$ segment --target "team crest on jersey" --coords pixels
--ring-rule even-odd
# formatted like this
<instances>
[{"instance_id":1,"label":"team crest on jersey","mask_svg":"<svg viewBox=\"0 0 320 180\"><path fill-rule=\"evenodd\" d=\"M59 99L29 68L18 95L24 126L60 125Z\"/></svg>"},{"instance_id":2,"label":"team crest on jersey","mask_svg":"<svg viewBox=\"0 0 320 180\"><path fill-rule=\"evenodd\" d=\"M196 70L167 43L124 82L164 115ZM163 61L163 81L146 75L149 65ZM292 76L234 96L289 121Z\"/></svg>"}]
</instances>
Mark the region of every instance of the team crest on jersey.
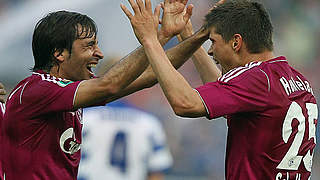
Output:
<instances>
[{"instance_id":1,"label":"team crest on jersey","mask_svg":"<svg viewBox=\"0 0 320 180\"><path fill-rule=\"evenodd\" d=\"M67 80L60 80L62 81L58 81L57 84L62 87L65 87L70 84L74 82L73 81Z\"/></svg>"}]
</instances>

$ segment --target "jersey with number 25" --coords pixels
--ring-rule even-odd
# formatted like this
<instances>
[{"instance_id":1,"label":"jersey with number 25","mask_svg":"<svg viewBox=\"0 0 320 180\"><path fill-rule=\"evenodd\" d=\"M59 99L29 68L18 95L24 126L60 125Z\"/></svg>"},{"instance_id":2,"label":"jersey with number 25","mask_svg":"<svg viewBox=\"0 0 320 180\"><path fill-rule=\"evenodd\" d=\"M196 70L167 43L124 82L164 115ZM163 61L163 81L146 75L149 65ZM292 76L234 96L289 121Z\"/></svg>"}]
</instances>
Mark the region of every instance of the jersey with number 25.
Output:
<instances>
[{"instance_id":1,"label":"jersey with number 25","mask_svg":"<svg viewBox=\"0 0 320 180\"><path fill-rule=\"evenodd\" d=\"M226 116L228 120L228 134L226 156L226 180L306 180L310 179L312 166L312 159L316 142L316 127L318 114L318 110L315 98L310 84L303 75L298 72L289 65L285 57L279 57L263 62L252 62L244 66L233 69L219 78L217 82L209 83L197 89L207 109L208 115L210 119L222 116Z\"/></svg>"}]
</instances>

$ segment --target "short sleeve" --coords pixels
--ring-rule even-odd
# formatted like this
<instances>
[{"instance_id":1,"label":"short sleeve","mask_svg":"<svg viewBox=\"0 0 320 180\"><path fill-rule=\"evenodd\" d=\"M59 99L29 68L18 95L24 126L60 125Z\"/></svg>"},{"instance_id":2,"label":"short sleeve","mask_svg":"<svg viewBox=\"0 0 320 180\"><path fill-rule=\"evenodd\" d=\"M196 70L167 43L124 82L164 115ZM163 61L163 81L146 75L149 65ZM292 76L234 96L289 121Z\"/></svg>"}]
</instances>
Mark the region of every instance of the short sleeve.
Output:
<instances>
[{"instance_id":1,"label":"short sleeve","mask_svg":"<svg viewBox=\"0 0 320 180\"><path fill-rule=\"evenodd\" d=\"M28 107L33 109L32 111L39 115L53 112L64 111L69 111L73 109L75 96L80 83L80 81L74 82L70 82L66 84L60 84L52 82L45 81L41 81L36 83L25 84L20 96L20 102L24 107L28 108Z\"/></svg>"},{"instance_id":2,"label":"short sleeve","mask_svg":"<svg viewBox=\"0 0 320 180\"><path fill-rule=\"evenodd\" d=\"M148 161L148 171L149 173L156 172L162 172L167 170L171 167L173 162L171 154L167 146L165 133L160 123L157 119L154 119L154 120L150 122L153 122L152 129L150 129L150 134L149 139L151 147L151 150Z\"/></svg>"},{"instance_id":3,"label":"short sleeve","mask_svg":"<svg viewBox=\"0 0 320 180\"><path fill-rule=\"evenodd\" d=\"M256 67L255 71L251 71L241 75L241 77L236 78L226 82L218 80L217 82L208 83L195 89L199 94L207 110L208 117L206 118L211 119L227 115L231 115L237 113L246 112L261 111L266 107L268 99L269 93L269 87L268 80L263 72L262 72Z\"/></svg>"}]
</instances>

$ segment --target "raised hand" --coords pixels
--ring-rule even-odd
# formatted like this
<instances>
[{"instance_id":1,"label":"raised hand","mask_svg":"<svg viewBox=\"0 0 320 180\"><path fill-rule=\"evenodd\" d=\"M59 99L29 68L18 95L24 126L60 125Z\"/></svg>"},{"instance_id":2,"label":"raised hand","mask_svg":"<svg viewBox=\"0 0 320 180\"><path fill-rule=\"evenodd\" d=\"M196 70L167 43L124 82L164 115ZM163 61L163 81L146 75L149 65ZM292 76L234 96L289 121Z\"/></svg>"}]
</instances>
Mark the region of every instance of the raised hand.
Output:
<instances>
[{"instance_id":1,"label":"raised hand","mask_svg":"<svg viewBox=\"0 0 320 180\"><path fill-rule=\"evenodd\" d=\"M176 35L180 33L182 31L189 20L192 14L193 4L189 5L186 7L188 0L166 0L160 4L163 9L162 25L160 31L163 35L167 37L171 37Z\"/></svg>"},{"instance_id":2,"label":"raised hand","mask_svg":"<svg viewBox=\"0 0 320 180\"><path fill-rule=\"evenodd\" d=\"M183 29L180 33L180 34L177 35L177 37L180 42L184 40L193 35L194 32L193 29L192 25L191 20L189 20Z\"/></svg>"},{"instance_id":3,"label":"raised hand","mask_svg":"<svg viewBox=\"0 0 320 180\"><path fill-rule=\"evenodd\" d=\"M129 0L129 2L134 12L134 16L123 4L120 5L123 11L129 19L133 28L135 34L137 38L141 44L147 39L157 40L158 27L159 23L160 12L160 8L159 4L155 9L154 14L152 12L152 8L150 0L145 0L145 3L143 3L143 0Z\"/></svg>"},{"instance_id":4,"label":"raised hand","mask_svg":"<svg viewBox=\"0 0 320 180\"><path fill-rule=\"evenodd\" d=\"M6 90L5 92L4 87L2 83L0 83L0 102L4 103L5 102L3 97L1 96L4 95L6 94Z\"/></svg>"}]
</instances>

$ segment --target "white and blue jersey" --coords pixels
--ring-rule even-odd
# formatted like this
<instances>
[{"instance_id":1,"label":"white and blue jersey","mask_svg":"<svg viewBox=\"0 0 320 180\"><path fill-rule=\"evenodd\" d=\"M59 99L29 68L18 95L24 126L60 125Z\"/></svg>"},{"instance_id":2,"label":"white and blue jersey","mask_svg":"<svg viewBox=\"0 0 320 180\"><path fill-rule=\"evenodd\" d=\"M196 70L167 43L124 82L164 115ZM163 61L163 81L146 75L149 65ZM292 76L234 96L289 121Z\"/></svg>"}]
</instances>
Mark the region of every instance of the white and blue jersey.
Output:
<instances>
[{"instance_id":1,"label":"white and blue jersey","mask_svg":"<svg viewBox=\"0 0 320 180\"><path fill-rule=\"evenodd\" d=\"M172 158L170 153L166 144L166 136L158 119L151 115L128 106L107 106L88 108L84 110L83 144L82 145L82 157L79 170L78 180L97 180L102 179L123 180L137 180L146 179L148 173L165 171L172 166Z\"/></svg>"}]
</instances>

